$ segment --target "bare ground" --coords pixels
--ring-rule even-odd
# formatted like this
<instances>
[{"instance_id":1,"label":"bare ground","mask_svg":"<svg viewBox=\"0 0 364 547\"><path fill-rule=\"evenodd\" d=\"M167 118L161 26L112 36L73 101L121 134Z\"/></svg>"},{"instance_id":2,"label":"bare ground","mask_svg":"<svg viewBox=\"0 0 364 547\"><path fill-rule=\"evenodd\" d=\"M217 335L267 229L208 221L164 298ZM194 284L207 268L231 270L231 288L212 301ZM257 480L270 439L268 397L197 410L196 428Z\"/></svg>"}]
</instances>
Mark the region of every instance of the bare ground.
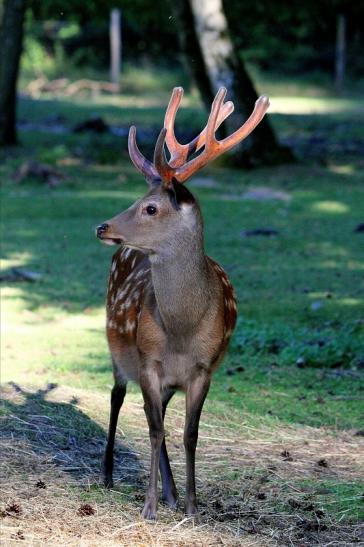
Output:
<instances>
[{"instance_id":1,"label":"bare ground","mask_svg":"<svg viewBox=\"0 0 364 547\"><path fill-rule=\"evenodd\" d=\"M212 402L203 415L200 431L197 470L201 517L198 523L184 517L182 510L174 512L160 505L157 523L146 522L140 518L148 467L149 443L141 401L134 395L126 399L119 426L119 439L116 450L115 488L107 492L101 485L99 472L105 437L109 399L106 395L50 385L42 391L12 384L4 387L1 460L2 468L1 543L5 546L20 543L27 545L130 546L263 546L267 545L322 546L364 545L364 526L350 518L350 503L340 508L340 501L331 498L332 511L321 503L328 494L327 484L332 481L339 485L356 482L362 473L364 464L364 438L349 432L331 432L323 429L284 426L280 423L268 427L264 421L252 427L249 421L225 408L227 414L211 412ZM182 500L184 488L184 460L182 440L184 416L183 398L174 398L166 418L167 442L176 479Z\"/></svg>"}]
</instances>

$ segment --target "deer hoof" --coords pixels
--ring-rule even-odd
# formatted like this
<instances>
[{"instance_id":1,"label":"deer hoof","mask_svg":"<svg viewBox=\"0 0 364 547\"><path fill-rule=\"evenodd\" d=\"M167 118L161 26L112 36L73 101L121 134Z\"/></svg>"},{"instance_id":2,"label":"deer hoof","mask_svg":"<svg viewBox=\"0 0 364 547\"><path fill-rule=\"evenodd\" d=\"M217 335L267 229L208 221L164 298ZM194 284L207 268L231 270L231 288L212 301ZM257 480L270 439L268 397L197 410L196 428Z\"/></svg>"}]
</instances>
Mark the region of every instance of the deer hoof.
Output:
<instances>
[{"instance_id":1,"label":"deer hoof","mask_svg":"<svg viewBox=\"0 0 364 547\"><path fill-rule=\"evenodd\" d=\"M156 507L156 503L153 501L147 500L144 505L142 512L142 517L148 520L156 520L157 514Z\"/></svg>"},{"instance_id":2,"label":"deer hoof","mask_svg":"<svg viewBox=\"0 0 364 547\"><path fill-rule=\"evenodd\" d=\"M191 517L192 517L197 520L199 520L199 513L196 502L194 501L187 501L185 507L185 512L186 516Z\"/></svg>"},{"instance_id":3,"label":"deer hoof","mask_svg":"<svg viewBox=\"0 0 364 547\"><path fill-rule=\"evenodd\" d=\"M111 476L104 476L103 482L105 487L108 489L114 488L113 487L114 485L113 480Z\"/></svg>"},{"instance_id":4,"label":"deer hoof","mask_svg":"<svg viewBox=\"0 0 364 547\"><path fill-rule=\"evenodd\" d=\"M105 488L113 488L114 484L114 481L112 479L112 475L106 474L105 472L103 479L104 484Z\"/></svg>"},{"instance_id":5,"label":"deer hoof","mask_svg":"<svg viewBox=\"0 0 364 547\"><path fill-rule=\"evenodd\" d=\"M171 497L163 497L162 499L163 503L173 510L177 510L178 500L177 498Z\"/></svg>"}]
</instances>

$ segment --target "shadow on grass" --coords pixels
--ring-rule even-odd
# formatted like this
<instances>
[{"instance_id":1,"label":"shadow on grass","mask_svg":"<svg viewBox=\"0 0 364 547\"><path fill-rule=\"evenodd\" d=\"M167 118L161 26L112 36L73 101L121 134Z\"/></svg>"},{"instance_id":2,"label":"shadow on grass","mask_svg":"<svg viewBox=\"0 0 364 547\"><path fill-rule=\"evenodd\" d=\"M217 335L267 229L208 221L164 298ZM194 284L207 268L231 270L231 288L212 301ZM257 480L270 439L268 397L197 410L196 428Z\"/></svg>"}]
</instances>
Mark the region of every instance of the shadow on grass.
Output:
<instances>
[{"instance_id":1,"label":"shadow on grass","mask_svg":"<svg viewBox=\"0 0 364 547\"><path fill-rule=\"evenodd\" d=\"M106 431L80 409L77 397L71 395L69 403L47 400L48 396L57 388L57 384L48 384L47 388L34 391L24 389L13 381L3 387L2 406L2 413L4 417L2 421L1 434L3 446L10 446L10 451L5 449L2 453L2 458L4 466L12 463L5 460L12 455L11 446L15 451L20 447L41 458L40 461L57 468L62 472L69 474L76 483L93 482L99 483L101 479L101 465L106 437ZM115 483L121 482L127 486L136 486L141 484L141 465L135 453L122 442L116 441L115 448Z\"/></svg>"}]
</instances>

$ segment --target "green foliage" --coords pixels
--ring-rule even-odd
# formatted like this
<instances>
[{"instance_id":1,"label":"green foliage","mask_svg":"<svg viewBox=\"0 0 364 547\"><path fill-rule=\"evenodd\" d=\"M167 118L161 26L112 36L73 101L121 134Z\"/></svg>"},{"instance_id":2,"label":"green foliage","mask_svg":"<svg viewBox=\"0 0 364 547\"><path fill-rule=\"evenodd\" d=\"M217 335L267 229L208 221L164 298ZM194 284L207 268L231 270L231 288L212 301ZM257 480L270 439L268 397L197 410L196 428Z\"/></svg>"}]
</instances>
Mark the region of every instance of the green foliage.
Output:
<instances>
[{"instance_id":1,"label":"green foliage","mask_svg":"<svg viewBox=\"0 0 364 547\"><path fill-rule=\"evenodd\" d=\"M303 72L320 71L331 75L334 70L335 44L337 17L340 13L346 17L347 29L347 66L349 74L353 77L360 77L363 71L363 57L360 53L364 38L360 21L364 15L362 3L334 2L326 0L302 3L295 0L289 4L283 0L273 3L266 0L254 3L229 0L224 2L225 9L236 45L245 59L255 64L261 69L275 73L299 75Z\"/></svg>"},{"instance_id":2,"label":"green foliage","mask_svg":"<svg viewBox=\"0 0 364 547\"><path fill-rule=\"evenodd\" d=\"M269 71L275 74L300 76L304 73L323 73L332 80L334 68L336 26L338 14L344 14L347 22L347 77L360 80L364 69L362 52L364 39L361 23L364 16L363 3L331 2L324 0L317 2L295 2L288 3L283 0L273 3L266 0L254 3L231 0L223 2L234 41L244 60L265 72ZM123 60L129 63L145 61L165 67L180 66L178 41L179 21L174 19L169 0L131 0L99 3L95 0L85 3L78 0L71 0L66 4L58 0L32 0L29 7L33 17L30 33L46 47L47 53L53 55L57 44L63 48L68 59L78 66L87 65L103 70L109 63L109 44L108 31L109 11L113 8L120 8L122 12Z\"/></svg>"},{"instance_id":3,"label":"green foliage","mask_svg":"<svg viewBox=\"0 0 364 547\"><path fill-rule=\"evenodd\" d=\"M258 358L272 357L277 365L290 366L326 368L347 368L361 366L364 355L364 321L360 320L349 321L342 324L333 321L316 329L304 328L293 328L286 324L277 324L264 327L255 321L248 321L241 317L238 322L237 333L234 338L233 349Z\"/></svg>"},{"instance_id":4,"label":"green foliage","mask_svg":"<svg viewBox=\"0 0 364 547\"><path fill-rule=\"evenodd\" d=\"M66 24L59 29L58 35L59 39L64 40L66 40L72 38L76 36L80 33L80 26L78 23L74 22L69 22L71 23Z\"/></svg>"},{"instance_id":5,"label":"green foliage","mask_svg":"<svg viewBox=\"0 0 364 547\"><path fill-rule=\"evenodd\" d=\"M24 40L24 50L21 62L21 68L23 72L30 74L34 77L42 73L45 74L50 73L54 65L54 60L49 56L44 48L34 35L26 32Z\"/></svg>"},{"instance_id":6,"label":"green foliage","mask_svg":"<svg viewBox=\"0 0 364 547\"><path fill-rule=\"evenodd\" d=\"M156 60L162 65L179 64L176 54L178 50L176 32L171 23L170 11L166 0L134 0L106 2L101 3L94 0L86 4L77 0L72 0L66 4L58 0L50 0L43 2L32 0L29 5L39 28L43 29L41 33L37 32L39 37L43 35L42 40L47 43L48 47L59 41L66 51L68 55L80 64L88 63L100 68L109 62L109 18L111 9L120 8L122 15L122 30L123 58L129 60L141 59L146 58Z\"/></svg>"}]
</instances>

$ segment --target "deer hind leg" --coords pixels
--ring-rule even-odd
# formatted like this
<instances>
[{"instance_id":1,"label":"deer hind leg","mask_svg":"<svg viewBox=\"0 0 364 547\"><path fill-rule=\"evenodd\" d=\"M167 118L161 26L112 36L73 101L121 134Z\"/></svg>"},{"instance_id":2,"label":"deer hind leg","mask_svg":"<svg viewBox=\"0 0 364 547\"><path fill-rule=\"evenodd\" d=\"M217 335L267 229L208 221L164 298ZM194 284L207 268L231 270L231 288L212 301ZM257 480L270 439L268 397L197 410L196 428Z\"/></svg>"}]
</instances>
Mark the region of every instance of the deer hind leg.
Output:
<instances>
[{"instance_id":1,"label":"deer hind leg","mask_svg":"<svg viewBox=\"0 0 364 547\"><path fill-rule=\"evenodd\" d=\"M146 493L145 502L142 512L142 516L147 519L155 519L157 510L158 498L158 470L160 458L160 452L164 437L163 415L162 402L160 379L157 371L159 363L155 363L155 368L152 364L150 367L144 366L139 379L144 401L144 408L149 427L150 440L151 444L151 453L150 476L148 488Z\"/></svg>"},{"instance_id":2,"label":"deer hind leg","mask_svg":"<svg viewBox=\"0 0 364 547\"><path fill-rule=\"evenodd\" d=\"M178 494L171 469L165 440L165 436L164 435L161 447L159 466L162 482L162 499L170 508L175 509L177 505ZM162 399L162 415L163 421L165 416L167 406L173 395L175 394L175 390L168 389L164 393Z\"/></svg>"},{"instance_id":3,"label":"deer hind leg","mask_svg":"<svg viewBox=\"0 0 364 547\"><path fill-rule=\"evenodd\" d=\"M103 465L103 473L104 483L107 488L113 488L113 465L114 459L113 455L115 436L119 413L126 393L126 384L121 384L116 381L111 392L111 405L109 427L107 443L104 456Z\"/></svg>"},{"instance_id":4,"label":"deer hind leg","mask_svg":"<svg viewBox=\"0 0 364 547\"><path fill-rule=\"evenodd\" d=\"M199 422L204 402L208 392L210 384L210 377L203 367L201 366L196 374L187 387L186 398L186 418L184 434L184 441L186 457L186 487L185 510L186 514L192 516L198 513L195 482L195 455L198 437L198 432Z\"/></svg>"}]
</instances>

